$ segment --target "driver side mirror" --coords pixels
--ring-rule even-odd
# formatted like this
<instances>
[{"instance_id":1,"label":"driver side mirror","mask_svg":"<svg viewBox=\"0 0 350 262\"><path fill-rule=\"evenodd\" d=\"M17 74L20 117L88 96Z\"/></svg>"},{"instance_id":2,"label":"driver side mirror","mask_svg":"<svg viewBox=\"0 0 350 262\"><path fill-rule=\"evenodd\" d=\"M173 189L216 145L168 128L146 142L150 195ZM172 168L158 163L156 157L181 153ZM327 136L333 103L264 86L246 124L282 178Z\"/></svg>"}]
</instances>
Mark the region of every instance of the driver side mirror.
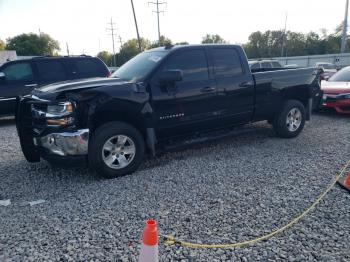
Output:
<instances>
[{"instance_id":1,"label":"driver side mirror","mask_svg":"<svg viewBox=\"0 0 350 262\"><path fill-rule=\"evenodd\" d=\"M169 84L177 82L182 80L183 78L183 74L182 70L168 70L161 72L161 73L159 77L159 82L163 84Z\"/></svg>"}]
</instances>

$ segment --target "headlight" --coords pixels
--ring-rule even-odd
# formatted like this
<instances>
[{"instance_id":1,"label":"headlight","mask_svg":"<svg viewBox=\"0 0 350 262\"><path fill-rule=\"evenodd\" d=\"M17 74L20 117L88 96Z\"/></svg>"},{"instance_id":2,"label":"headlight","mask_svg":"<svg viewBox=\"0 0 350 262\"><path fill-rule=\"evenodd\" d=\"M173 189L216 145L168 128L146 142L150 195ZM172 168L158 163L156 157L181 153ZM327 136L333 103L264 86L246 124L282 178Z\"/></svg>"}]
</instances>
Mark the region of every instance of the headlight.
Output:
<instances>
[{"instance_id":1,"label":"headlight","mask_svg":"<svg viewBox=\"0 0 350 262\"><path fill-rule=\"evenodd\" d=\"M47 108L46 116L47 120L46 121L48 125L55 126L62 126L69 125L74 123L74 118L72 114L74 110L74 104L70 102L64 102L54 105L48 105Z\"/></svg>"},{"instance_id":2,"label":"headlight","mask_svg":"<svg viewBox=\"0 0 350 262\"><path fill-rule=\"evenodd\" d=\"M345 94L344 97L346 99L350 99L350 94Z\"/></svg>"},{"instance_id":3,"label":"headlight","mask_svg":"<svg viewBox=\"0 0 350 262\"><path fill-rule=\"evenodd\" d=\"M56 117L68 115L72 113L73 113L74 107L72 103L70 102L64 102L56 105L48 105L47 110L47 117Z\"/></svg>"}]
</instances>

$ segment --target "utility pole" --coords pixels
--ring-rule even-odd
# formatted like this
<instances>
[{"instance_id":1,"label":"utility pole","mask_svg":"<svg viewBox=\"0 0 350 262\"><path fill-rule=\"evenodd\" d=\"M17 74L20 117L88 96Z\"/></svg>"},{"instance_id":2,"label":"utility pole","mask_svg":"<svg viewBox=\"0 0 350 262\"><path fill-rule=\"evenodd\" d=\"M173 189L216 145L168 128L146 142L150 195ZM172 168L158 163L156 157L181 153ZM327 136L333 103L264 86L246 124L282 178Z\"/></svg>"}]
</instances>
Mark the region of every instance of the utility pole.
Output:
<instances>
[{"instance_id":1,"label":"utility pole","mask_svg":"<svg viewBox=\"0 0 350 262\"><path fill-rule=\"evenodd\" d=\"M281 56L282 58L284 54L285 44L286 32L287 26L287 22L288 14L286 14L285 21L285 22L282 38L282 45L281 52Z\"/></svg>"},{"instance_id":2,"label":"utility pole","mask_svg":"<svg viewBox=\"0 0 350 262\"><path fill-rule=\"evenodd\" d=\"M341 53L345 53L347 41L347 34L348 14L348 10L349 0L346 0L345 15L343 23L342 33L341 48Z\"/></svg>"},{"instance_id":3,"label":"utility pole","mask_svg":"<svg viewBox=\"0 0 350 262\"><path fill-rule=\"evenodd\" d=\"M136 16L135 9L134 7L133 0L131 0L132 9L134 18L135 25L136 29L138 42L139 50L141 52L142 52L141 41L139 34L138 26Z\"/></svg>"},{"instance_id":4,"label":"utility pole","mask_svg":"<svg viewBox=\"0 0 350 262\"><path fill-rule=\"evenodd\" d=\"M159 0L156 0L156 2L148 2L148 4L156 5L156 10L151 11L157 14L158 31L158 42L160 46L161 43L160 38L161 40L160 28L160 24L159 15L160 13L164 13L164 11L160 11L159 6L164 4L168 4L165 2L159 2Z\"/></svg>"},{"instance_id":5,"label":"utility pole","mask_svg":"<svg viewBox=\"0 0 350 262\"><path fill-rule=\"evenodd\" d=\"M106 29L112 32L110 33L112 34L110 34L112 38L113 54L113 66L116 66L115 48L114 37L116 28L115 27L115 23L113 23L112 17L111 20L109 24L110 26L111 27Z\"/></svg>"},{"instance_id":6,"label":"utility pole","mask_svg":"<svg viewBox=\"0 0 350 262\"><path fill-rule=\"evenodd\" d=\"M66 45L67 55L70 56L69 45L68 47L68 42L66 42Z\"/></svg>"}]
</instances>

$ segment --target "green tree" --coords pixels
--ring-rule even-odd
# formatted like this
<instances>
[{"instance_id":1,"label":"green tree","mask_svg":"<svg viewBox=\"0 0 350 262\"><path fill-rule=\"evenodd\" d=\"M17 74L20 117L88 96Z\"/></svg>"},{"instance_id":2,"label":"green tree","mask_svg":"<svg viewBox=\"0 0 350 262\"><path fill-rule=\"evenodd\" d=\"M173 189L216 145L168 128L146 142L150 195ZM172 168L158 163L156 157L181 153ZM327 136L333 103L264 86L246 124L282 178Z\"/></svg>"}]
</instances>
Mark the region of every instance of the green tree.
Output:
<instances>
[{"instance_id":1,"label":"green tree","mask_svg":"<svg viewBox=\"0 0 350 262\"><path fill-rule=\"evenodd\" d=\"M208 34L202 39L202 44L206 44L221 43L227 43L222 37L217 34L214 35Z\"/></svg>"},{"instance_id":2,"label":"green tree","mask_svg":"<svg viewBox=\"0 0 350 262\"><path fill-rule=\"evenodd\" d=\"M154 48L162 46L172 45L172 41L168 38L164 37L166 36L161 36L159 41L156 41L151 44L149 48Z\"/></svg>"},{"instance_id":3,"label":"green tree","mask_svg":"<svg viewBox=\"0 0 350 262\"><path fill-rule=\"evenodd\" d=\"M135 56L140 53L139 47L137 39L133 39L129 40L125 43L122 46L119 53L117 54L116 55L116 60L117 66L120 66ZM150 41L146 39L142 38L140 39L141 43L141 49L144 50L148 49L151 45Z\"/></svg>"},{"instance_id":4,"label":"green tree","mask_svg":"<svg viewBox=\"0 0 350 262\"><path fill-rule=\"evenodd\" d=\"M285 53L286 51L287 56L299 56L308 55L306 43L306 37L304 34L296 32L292 32L288 31L287 34L286 44L286 48Z\"/></svg>"},{"instance_id":5,"label":"green tree","mask_svg":"<svg viewBox=\"0 0 350 262\"><path fill-rule=\"evenodd\" d=\"M112 64L113 54L108 52L109 51L102 51L98 53L97 56L99 58L108 66L111 66Z\"/></svg>"},{"instance_id":6,"label":"green tree","mask_svg":"<svg viewBox=\"0 0 350 262\"><path fill-rule=\"evenodd\" d=\"M59 43L48 35L49 34L42 33L39 35L32 33L27 34L23 34L7 39L7 44L6 49L11 50L15 50L19 56L23 56L27 56L25 55L32 56L55 55L60 50Z\"/></svg>"},{"instance_id":7,"label":"green tree","mask_svg":"<svg viewBox=\"0 0 350 262\"><path fill-rule=\"evenodd\" d=\"M0 50L5 50L6 45L4 41L0 39Z\"/></svg>"}]
</instances>

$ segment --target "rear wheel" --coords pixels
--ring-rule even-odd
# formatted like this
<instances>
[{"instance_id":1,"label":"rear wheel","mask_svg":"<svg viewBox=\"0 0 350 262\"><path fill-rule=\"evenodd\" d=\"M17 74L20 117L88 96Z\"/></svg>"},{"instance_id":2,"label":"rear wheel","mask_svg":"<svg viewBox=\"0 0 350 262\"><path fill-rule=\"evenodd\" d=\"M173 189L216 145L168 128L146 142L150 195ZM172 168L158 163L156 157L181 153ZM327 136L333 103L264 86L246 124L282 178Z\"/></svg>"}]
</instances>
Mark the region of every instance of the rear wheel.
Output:
<instances>
[{"instance_id":1,"label":"rear wheel","mask_svg":"<svg viewBox=\"0 0 350 262\"><path fill-rule=\"evenodd\" d=\"M278 136L285 138L290 138L298 136L304 127L305 124L306 114L304 105L300 102L296 100L288 100L284 105L279 113L275 117L273 122L273 126Z\"/></svg>"},{"instance_id":2,"label":"rear wheel","mask_svg":"<svg viewBox=\"0 0 350 262\"><path fill-rule=\"evenodd\" d=\"M113 178L132 173L138 168L142 161L144 154L145 147L143 137L137 129L123 122L111 122L101 126L94 132L89 145L89 165L100 174L104 177L109 178Z\"/></svg>"}]
</instances>

